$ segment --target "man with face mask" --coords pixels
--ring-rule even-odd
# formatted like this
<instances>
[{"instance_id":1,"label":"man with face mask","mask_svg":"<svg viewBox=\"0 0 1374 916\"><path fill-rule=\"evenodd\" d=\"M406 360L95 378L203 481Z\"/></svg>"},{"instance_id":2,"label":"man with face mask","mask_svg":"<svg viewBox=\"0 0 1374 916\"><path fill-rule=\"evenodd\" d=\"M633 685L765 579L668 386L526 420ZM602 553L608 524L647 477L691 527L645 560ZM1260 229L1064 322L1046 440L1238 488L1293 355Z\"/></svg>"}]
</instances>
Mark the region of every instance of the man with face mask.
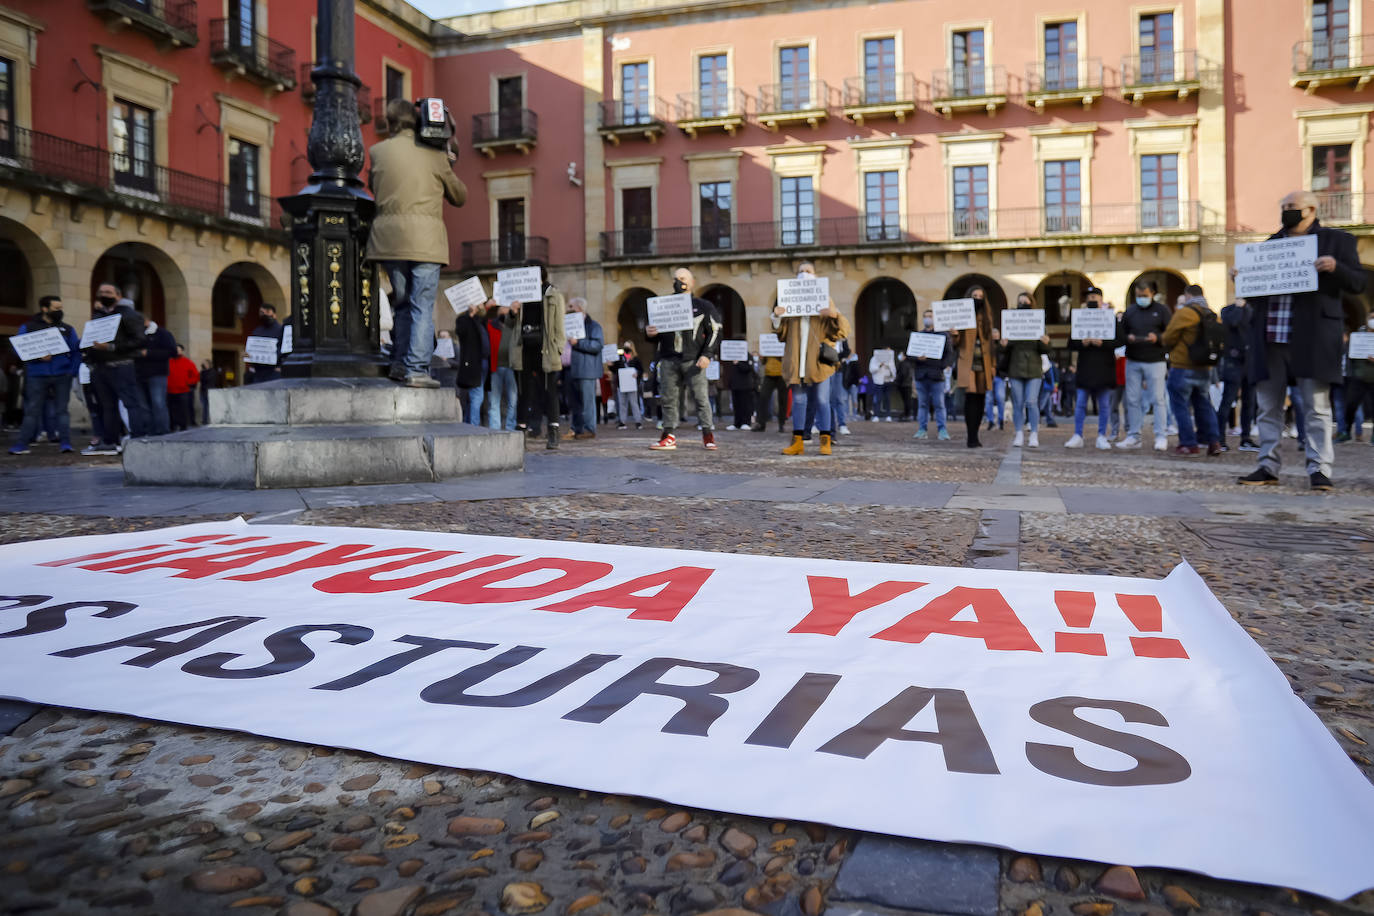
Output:
<instances>
[{"instance_id":1,"label":"man with face mask","mask_svg":"<svg viewBox=\"0 0 1374 916\"><path fill-rule=\"evenodd\" d=\"M1355 424L1358 411L1363 407L1365 421L1374 422L1374 356L1363 359L1347 358L1348 374L1346 380L1345 425L1355 441L1360 441L1362 434L1362 425ZM1367 317L1365 327L1361 330L1366 333L1374 333L1374 312ZM1372 432L1370 441L1374 445L1374 432Z\"/></svg>"},{"instance_id":2,"label":"man with face mask","mask_svg":"<svg viewBox=\"0 0 1374 916\"><path fill-rule=\"evenodd\" d=\"M657 327L650 325L645 328L646 335L657 343L658 376L662 417L662 436L650 448L656 450L675 450L677 445L676 431L680 418L680 390L688 385L698 409L704 448L715 451L714 425L705 370L717 355L722 334L722 322L714 304L692 295L692 326L690 330L660 333ZM694 293L695 280L691 270L679 268L673 272L673 294Z\"/></svg>"},{"instance_id":3,"label":"man with face mask","mask_svg":"<svg viewBox=\"0 0 1374 916\"><path fill-rule=\"evenodd\" d=\"M1077 353L1076 379L1075 434L1064 444L1068 448L1084 448L1083 436L1088 402L1096 404L1098 414L1096 448L1107 451L1112 447L1107 434L1111 411L1111 392L1116 386L1116 362L1114 350L1117 339L1070 339L1070 350ZM1087 290L1084 307L1094 309L1107 307L1103 301L1102 291L1095 286Z\"/></svg>"},{"instance_id":4,"label":"man with face mask","mask_svg":"<svg viewBox=\"0 0 1374 916\"><path fill-rule=\"evenodd\" d=\"M1133 304L1128 305L1120 320L1120 335L1126 351L1126 378L1125 393L1127 424L1127 436L1116 444L1118 448L1133 449L1141 447L1141 436L1146 407L1153 406L1154 446L1157 451L1167 450L1166 361L1162 337L1171 317L1167 306L1154 300L1148 283L1138 282L1133 289Z\"/></svg>"},{"instance_id":5,"label":"man with face mask","mask_svg":"<svg viewBox=\"0 0 1374 916\"><path fill-rule=\"evenodd\" d=\"M144 322L128 299L121 299L117 286L105 282L98 287L92 317L97 318L118 314L121 318L115 338L110 342L93 344L83 352L84 358L91 367L91 375L102 417L102 441L83 450L83 455L117 455L120 451L120 432L123 427L119 410L120 403L124 403L129 419L129 435L135 437L147 435L148 419L145 399L137 381L134 359L145 346Z\"/></svg>"},{"instance_id":6,"label":"man with face mask","mask_svg":"<svg viewBox=\"0 0 1374 916\"><path fill-rule=\"evenodd\" d=\"M259 308L259 321L249 336L271 338L277 341L278 361L277 365L269 365L250 363L245 365L245 385L263 383L281 378L280 359L280 349L284 326L277 320L275 306L265 302Z\"/></svg>"},{"instance_id":7,"label":"man with face mask","mask_svg":"<svg viewBox=\"0 0 1374 916\"><path fill-rule=\"evenodd\" d=\"M916 420L918 428L912 438L925 439L928 434L927 428L930 417L934 415L938 440L945 441L950 439L946 423L945 390L944 369L951 364L953 359L953 344L949 335L934 330L933 312L928 310L923 313L921 333L937 335L944 338L944 349L941 358L913 357L913 379L918 403Z\"/></svg>"},{"instance_id":8,"label":"man with face mask","mask_svg":"<svg viewBox=\"0 0 1374 916\"><path fill-rule=\"evenodd\" d=\"M1362 294L1367 283L1352 234L1322 226L1317 217L1317 197L1311 191L1294 191L1280 202L1281 228L1270 239L1316 235L1318 255L1314 263L1319 286L1315 291L1253 298L1247 372L1257 392L1260 447L1257 470L1237 481L1247 486L1277 485L1281 461L1279 452L1288 379L1294 380L1307 410L1306 468L1312 490L1332 490L1331 472L1334 459L1330 384L1340 381L1344 325L1343 294Z\"/></svg>"},{"instance_id":9,"label":"man with face mask","mask_svg":"<svg viewBox=\"0 0 1374 916\"><path fill-rule=\"evenodd\" d=\"M73 451L70 439L68 405L72 380L78 373L81 361L78 336L72 327L64 322L64 313L60 297L50 295L40 298L39 313L18 329L18 335L57 327L67 345L69 352L26 361L24 369L25 377L23 421L18 435L10 450L11 455L29 454L29 443L38 436L47 407L51 405L60 451L67 454Z\"/></svg>"},{"instance_id":10,"label":"man with face mask","mask_svg":"<svg viewBox=\"0 0 1374 916\"><path fill-rule=\"evenodd\" d=\"M839 364L838 352L839 342L851 335L850 325L830 300L824 311L817 315L786 317L782 305L775 306L771 321L775 332L785 346L782 362L783 377L792 391L793 411L793 436L791 444L781 452L785 455L794 456L803 454L806 441L810 439L812 419L807 416L814 402L814 421L820 433L820 455L832 454L834 423L830 408L829 390ZM799 267L798 278L814 278L815 268L811 261L803 261Z\"/></svg>"}]
</instances>

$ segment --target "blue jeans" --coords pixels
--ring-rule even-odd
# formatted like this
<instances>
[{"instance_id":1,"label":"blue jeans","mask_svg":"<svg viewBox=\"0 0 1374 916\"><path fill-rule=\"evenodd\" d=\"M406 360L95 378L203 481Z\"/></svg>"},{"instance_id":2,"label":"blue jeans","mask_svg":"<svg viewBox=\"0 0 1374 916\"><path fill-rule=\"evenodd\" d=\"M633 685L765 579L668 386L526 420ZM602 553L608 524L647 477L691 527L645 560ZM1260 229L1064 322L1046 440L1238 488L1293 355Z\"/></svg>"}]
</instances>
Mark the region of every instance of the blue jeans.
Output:
<instances>
[{"instance_id":1,"label":"blue jeans","mask_svg":"<svg viewBox=\"0 0 1374 916\"><path fill-rule=\"evenodd\" d=\"M484 396L484 391L481 385L471 388L458 388L458 395L462 402L465 422L471 425L479 426L483 425L481 419L481 412Z\"/></svg>"},{"instance_id":2,"label":"blue jeans","mask_svg":"<svg viewBox=\"0 0 1374 916\"><path fill-rule=\"evenodd\" d=\"M1106 437L1111 417L1112 393L1113 389L1105 388L1090 392L1089 390L1079 387L1077 391L1075 411L1075 434L1081 437L1083 433L1087 414L1087 407L1090 398L1095 401L1098 414L1097 428L1099 437Z\"/></svg>"},{"instance_id":3,"label":"blue jeans","mask_svg":"<svg viewBox=\"0 0 1374 916\"><path fill-rule=\"evenodd\" d=\"M392 344L390 373L411 376L427 376L434 348L434 321L433 314L440 269L440 264L409 261L384 261L383 266L391 281L393 291L390 300L393 313Z\"/></svg>"},{"instance_id":4,"label":"blue jeans","mask_svg":"<svg viewBox=\"0 0 1374 916\"><path fill-rule=\"evenodd\" d=\"M833 425L836 430L841 426L846 426L848 394L841 381L832 375L830 382L830 409Z\"/></svg>"},{"instance_id":5,"label":"blue jeans","mask_svg":"<svg viewBox=\"0 0 1374 916\"><path fill-rule=\"evenodd\" d=\"M40 376L30 375L25 379L23 418L19 434L14 445L21 448L27 448L30 441L36 438L43 424L50 404L53 412L54 424L51 428L55 430L61 445L70 446L68 401L73 377L63 373L62 375Z\"/></svg>"},{"instance_id":6,"label":"blue jeans","mask_svg":"<svg viewBox=\"0 0 1374 916\"><path fill-rule=\"evenodd\" d=\"M1175 368L1168 371L1167 389L1178 426L1179 446L1198 447L1200 439L1204 445L1220 441L1217 418L1210 399L1210 371ZM1196 418L1196 430L1193 424Z\"/></svg>"},{"instance_id":7,"label":"blue jeans","mask_svg":"<svg viewBox=\"0 0 1374 916\"><path fill-rule=\"evenodd\" d=\"M933 412L938 431L946 432L946 414L943 379L936 380L916 379L915 383L918 401L917 418L918 429L925 430L931 413Z\"/></svg>"},{"instance_id":8,"label":"blue jeans","mask_svg":"<svg viewBox=\"0 0 1374 916\"><path fill-rule=\"evenodd\" d=\"M1155 438L1162 438L1166 436L1168 408L1165 403L1166 397L1165 387L1167 366L1162 360L1158 362L1141 362L1128 359L1126 365L1126 388L1125 392L1127 431L1128 436L1140 438L1147 405L1145 401L1146 394L1154 410L1153 424Z\"/></svg>"},{"instance_id":9,"label":"blue jeans","mask_svg":"<svg viewBox=\"0 0 1374 916\"><path fill-rule=\"evenodd\" d=\"M490 429L502 429L512 432L516 427L516 412L518 401L518 385L514 370L508 367L499 367L491 374L491 393L488 425Z\"/></svg>"},{"instance_id":10,"label":"blue jeans","mask_svg":"<svg viewBox=\"0 0 1374 916\"><path fill-rule=\"evenodd\" d=\"M1299 443L1306 443L1306 410L1302 388L1298 385L1288 385L1288 394L1291 401L1295 427Z\"/></svg>"},{"instance_id":11,"label":"blue jeans","mask_svg":"<svg viewBox=\"0 0 1374 916\"><path fill-rule=\"evenodd\" d=\"M816 404L815 425L823 433L833 433L830 403L830 389L831 377L822 381L814 383L805 383L791 386L793 400L792 413L794 434L809 436L811 430L804 426L808 402Z\"/></svg>"},{"instance_id":12,"label":"blue jeans","mask_svg":"<svg viewBox=\"0 0 1374 916\"><path fill-rule=\"evenodd\" d=\"M163 375L139 379L139 385L143 392L149 413L147 435L164 435L170 433L170 418L167 400L167 376Z\"/></svg>"},{"instance_id":13,"label":"blue jeans","mask_svg":"<svg viewBox=\"0 0 1374 916\"><path fill-rule=\"evenodd\" d=\"M1012 378L1007 380L1007 385L1010 391L1012 400L1012 420L1014 431L1021 432L1028 422L1032 433L1038 432L1039 419L1038 396L1042 380L1039 376L1031 379L1020 379Z\"/></svg>"},{"instance_id":14,"label":"blue jeans","mask_svg":"<svg viewBox=\"0 0 1374 916\"><path fill-rule=\"evenodd\" d=\"M873 398L873 416L880 418L890 417L891 413L890 400L892 384L875 384Z\"/></svg>"},{"instance_id":15,"label":"blue jeans","mask_svg":"<svg viewBox=\"0 0 1374 916\"><path fill-rule=\"evenodd\" d=\"M1005 416L1006 380L1001 376L995 376L993 388L986 399L984 420L990 424L994 422L994 409L996 422L1000 425L1004 422Z\"/></svg>"},{"instance_id":16,"label":"blue jeans","mask_svg":"<svg viewBox=\"0 0 1374 916\"><path fill-rule=\"evenodd\" d=\"M570 379L571 393L571 423L574 433L596 432L596 395L597 379Z\"/></svg>"}]
</instances>

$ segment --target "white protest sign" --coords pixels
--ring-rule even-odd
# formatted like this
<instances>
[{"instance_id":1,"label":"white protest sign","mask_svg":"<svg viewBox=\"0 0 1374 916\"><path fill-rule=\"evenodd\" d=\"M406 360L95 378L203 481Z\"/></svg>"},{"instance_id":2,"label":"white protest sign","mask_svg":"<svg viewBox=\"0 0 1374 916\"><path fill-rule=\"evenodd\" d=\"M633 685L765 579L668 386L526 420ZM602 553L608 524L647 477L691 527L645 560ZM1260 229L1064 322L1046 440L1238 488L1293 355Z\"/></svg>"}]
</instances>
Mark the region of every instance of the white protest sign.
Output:
<instances>
[{"instance_id":1,"label":"white protest sign","mask_svg":"<svg viewBox=\"0 0 1374 916\"><path fill-rule=\"evenodd\" d=\"M619 350L616 344L612 343L610 344L605 344L602 349L602 363L613 363L619 359Z\"/></svg>"},{"instance_id":2,"label":"white protest sign","mask_svg":"<svg viewBox=\"0 0 1374 916\"><path fill-rule=\"evenodd\" d=\"M1084 308L1074 309L1071 313L1071 340L1115 340L1117 331L1117 322L1115 310L1108 308Z\"/></svg>"},{"instance_id":3,"label":"white protest sign","mask_svg":"<svg viewBox=\"0 0 1374 916\"><path fill-rule=\"evenodd\" d=\"M618 378L618 389L621 391L627 391L632 392L637 390L638 384L638 375L637 370L632 367L626 367L618 370L617 374Z\"/></svg>"},{"instance_id":4,"label":"white protest sign","mask_svg":"<svg viewBox=\"0 0 1374 916\"><path fill-rule=\"evenodd\" d=\"M0 578L12 596L0 603L9 630L0 641L0 696L356 750L439 766L493 771L587 791L662 798L674 805L943 841L986 844L1040 855L1179 869L1346 898L1374 884L1374 789L1280 671L1186 565L1163 580L854 562L374 529L249 525L240 520L139 532L0 545ZM1084 811L1102 823L1129 823L1130 830L1083 830ZM103 615L69 610L97 599Z\"/></svg>"},{"instance_id":5,"label":"white protest sign","mask_svg":"<svg viewBox=\"0 0 1374 916\"><path fill-rule=\"evenodd\" d=\"M942 333L911 332L906 353L910 357L921 357L929 359L940 359L943 355L947 338Z\"/></svg>"},{"instance_id":6,"label":"white protest sign","mask_svg":"<svg viewBox=\"0 0 1374 916\"><path fill-rule=\"evenodd\" d=\"M507 299L499 281L493 281L491 298L501 306L507 306L511 305L511 300Z\"/></svg>"},{"instance_id":7,"label":"white protest sign","mask_svg":"<svg viewBox=\"0 0 1374 916\"><path fill-rule=\"evenodd\" d=\"M1314 234L1247 244L1237 244L1235 248L1235 293L1238 298L1296 293L1317 290L1318 284L1314 262L1317 257L1317 240Z\"/></svg>"},{"instance_id":8,"label":"white protest sign","mask_svg":"<svg viewBox=\"0 0 1374 916\"><path fill-rule=\"evenodd\" d=\"M971 329L976 326L975 300L971 298L933 301L931 305L935 330L942 331Z\"/></svg>"},{"instance_id":9,"label":"white protest sign","mask_svg":"<svg viewBox=\"0 0 1374 916\"><path fill-rule=\"evenodd\" d=\"M91 319L84 325L80 341L80 347L84 349L98 343L108 343L114 340L117 334L122 317L120 314L113 314L104 317Z\"/></svg>"},{"instance_id":10,"label":"white protest sign","mask_svg":"<svg viewBox=\"0 0 1374 916\"><path fill-rule=\"evenodd\" d=\"M283 326L283 330L280 351L282 355L291 354L293 347L293 325L289 323Z\"/></svg>"},{"instance_id":11,"label":"white protest sign","mask_svg":"<svg viewBox=\"0 0 1374 916\"><path fill-rule=\"evenodd\" d=\"M10 337L10 343L20 360L25 361L40 360L44 357L65 354L71 351L60 329L56 327L49 327L39 330Z\"/></svg>"},{"instance_id":12,"label":"white protest sign","mask_svg":"<svg viewBox=\"0 0 1374 916\"><path fill-rule=\"evenodd\" d=\"M91 367L83 362L80 366L78 372L78 382L82 385L88 385L91 381Z\"/></svg>"},{"instance_id":13,"label":"white protest sign","mask_svg":"<svg viewBox=\"0 0 1374 916\"><path fill-rule=\"evenodd\" d=\"M1027 340L1037 340L1045 334L1045 314L1043 309L1008 309L1003 310L1001 336L1004 341Z\"/></svg>"},{"instance_id":14,"label":"white protest sign","mask_svg":"<svg viewBox=\"0 0 1374 916\"><path fill-rule=\"evenodd\" d=\"M564 313L563 320L564 335L569 342L575 340L580 341L586 337L586 317L584 313L574 311Z\"/></svg>"},{"instance_id":15,"label":"white protest sign","mask_svg":"<svg viewBox=\"0 0 1374 916\"><path fill-rule=\"evenodd\" d=\"M759 335L759 354L763 357L782 357L785 353L785 344L779 340L775 333L768 333Z\"/></svg>"},{"instance_id":16,"label":"white protest sign","mask_svg":"<svg viewBox=\"0 0 1374 916\"><path fill-rule=\"evenodd\" d=\"M806 277L778 279L777 284L777 305L782 307L785 312L784 317L797 317L817 315L829 306L829 278Z\"/></svg>"},{"instance_id":17,"label":"white protest sign","mask_svg":"<svg viewBox=\"0 0 1374 916\"><path fill-rule=\"evenodd\" d=\"M249 336L246 341L245 363L268 365L276 365L278 358L278 342L276 338L263 336Z\"/></svg>"},{"instance_id":18,"label":"white protest sign","mask_svg":"<svg viewBox=\"0 0 1374 916\"><path fill-rule=\"evenodd\" d=\"M873 356L879 364L886 364L890 372L895 373L895 353L893 349L889 348L882 348L873 351Z\"/></svg>"},{"instance_id":19,"label":"white protest sign","mask_svg":"<svg viewBox=\"0 0 1374 916\"><path fill-rule=\"evenodd\" d=\"M455 313L461 313L475 306L480 306L488 302L484 287L478 277L470 277L459 283L445 289L444 293Z\"/></svg>"},{"instance_id":20,"label":"white protest sign","mask_svg":"<svg viewBox=\"0 0 1374 916\"><path fill-rule=\"evenodd\" d=\"M720 362L713 360L709 362L705 371L707 380L712 381L720 380Z\"/></svg>"},{"instance_id":21,"label":"white protest sign","mask_svg":"<svg viewBox=\"0 0 1374 916\"><path fill-rule=\"evenodd\" d=\"M506 300L499 304L508 304L512 302L528 303L541 302L543 298L543 289L540 268L534 267L505 269L498 272L497 281L500 285L502 297Z\"/></svg>"},{"instance_id":22,"label":"white protest sign","mask_svg":"<svg viewBox=\"0 0 1374 916\"><path fill-rule=\"evenodd\" d=\"M731 362L746 361L749 357L747 340L722 340L720 346L720 357L722 361Z\"/></svg>"},{"instance_id":23,"label":"white protest sign","mask_svg":"<svg viewBox=\"0 0 1374 916\"><path fill-rule=\"evenodd\" d=\"M653 326L661 333L688 330L692 329L692 296L686 293L648 298L646 303L648 324Z\"/></svg>"},{"instance_id":24,"label":"white protest sign","mask_svg":"<svg viewBox=\"0 0 1374 916\"><path fill-rule=\"evenodd\" d=\"M450 360L456 359L456 352L454 344L454 340L451 338L439 338L436 343L433 355L438 358Z\"/></svg>"},{"instance_id":25,"label":"white protest sign","mask_svg":"<svg viewBox=\"0 0 1374 916\"><path fill-rule=\"evenodd\" d=\"M1365 359L1374 358L1374 333L1368 332L1357 332L1350 335L1348 355L1350 359Z\"/></svg>"}]
</instances>

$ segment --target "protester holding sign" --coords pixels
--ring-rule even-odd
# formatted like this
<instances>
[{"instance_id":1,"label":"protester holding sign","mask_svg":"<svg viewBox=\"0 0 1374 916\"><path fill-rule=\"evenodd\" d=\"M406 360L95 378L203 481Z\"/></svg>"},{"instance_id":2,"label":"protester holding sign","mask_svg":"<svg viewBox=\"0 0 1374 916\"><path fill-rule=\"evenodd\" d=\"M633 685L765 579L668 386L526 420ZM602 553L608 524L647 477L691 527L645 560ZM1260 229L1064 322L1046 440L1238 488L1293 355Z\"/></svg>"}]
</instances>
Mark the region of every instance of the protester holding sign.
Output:
<instances>
[{"instance_id":1,"label":"protester holding sign","mask_svg":"<svg viewBox=\"0 0 1374 916\"><path fill-rule=\"evenodd\" d=\"M773 343L783 347L782 352L785 353L785 348L774 334L767 334L760 337L760 355L762 359L762 374L756 422L752 430L757 432L766 431L767 425L774 414L774 404L776 400L776 413L778 432L785 432L785 424L788 414L788 388L782 372L782 356L774 352L765 350L765 338L771 338Z\"/></svg>"},{"instance_id":2,"label":"protester holding sign","mask_svg":"<svg viewBox=\"0 0 1374 916\"><path fill-rule=\"evenodd\" d=\"M792 443L781 453L785 455L802 455L811 430L805 423L808 404L814 399L816 406L816 423L820 436L820 454L829 455L832 451L833 430L828 387L840 361L838 346L841 340L849 337L852 331L848 322L835 307L832 300L820 313L804 317L784 317L787 311L782 304L775 306L771 325L786 348L782 360L782 375L792 391L793 431ZM814 279L814 264L805 260L799 267L798 280Z\"/></svg>"},{"instance_id":3,"label":"protester holding sign","mask_svg":"<svg viewBox=\"0 0 1374 916\"><path fill-rule=\"evenodd\" d=\"M586 314L586 299L579 297L568 299L567 311L568 317L581 316L583 336L576 338L571 335L579 322L571 321L565 323L571 348L571 358L569 368L569 380L571 384L571 437L582 440L594 438L597 419L596 390L605 368L602 361L603 333L600 324Z\"/></svg>"},{"instance_id":4,"label":"protester holding sign","mask_svg":"<svg viewBox=\"0 0 1374 916\"><path fill-rule=\"evenodd\" d=\"M1221 445L1217 418L1209 393L1212 363L1208 358L1209 329L1213 330L1215 337L1224 339L1224 332L1205 299L1201 286L1189 285L1185 291L1185 304L1176 310L1163 336L1163 343L1169 354L1169 368L1167 386L1179 432L1179 442L1175 450L1177 455L1190 456L1199 454L1199 441L1206 443L1208 456L1217 456L1225 451Z\"/></svg>"},{"instance_id":5,"label":"protester holding sign","mask_svg":"<svg viewBox=\"0 0 1374 916\"><path fill-rule=\"evenodd\" d=\"M559 391L560 375L563 367L562 356L566 341L563 321L566 305L563 293L551 284L544 286L542 300L513 304L520 315L521 362L522 366L520 400L523 418L519 428L532 438L539 438L542 418L547 420L546 449L558 449L560 420ZM532 261L530 266L539 269L540 282L546 282L547 275L540 263ZM537 291L532 285L520 295L531 296Z\"/></svg>"},{"instance_id":6,"label":"protester holding sign","mask_svg":"<svg viewBox=\"0 0 1374 916\"><path fill-rule=\"evenodd\" d=\"M1140 449L1144 417L1147 406L1153 406L1154 448L1159 452L1167 449L1166 395L1165 386L1167 368L1162 336L1170 320L1169 307L1154 300L1148 282L1138 282L1134 288L1134 305L1128 305L1121 319L1121 337L1126 349L1126 379L1125 392L1127 423L1127 435L1115 445L1123 449Z\"/></svg>"},{"instance_id":7,"label":"protester holding sign","mask_svg":"<svg viewBox=\"0 0 1374 916\"><path fill-rule=\"evenodd\" d=\"M691 328L664 332L652 323L645 328L646 335L657 342L657 355L662 435L650 448L656 450L674 450L677 444L676 431L679 424L680 392L684 386L689 387L698 409L698 419L703 432L703 446L709 450L715 450L714 425L705 370L717 355L722 333L722 322L714 305L693 295L691 299ZM692 294L695 288L695 278L689 269L679 267L673 274L673 291L675 295Z\"/></svg>"},{"instance_id":8,"label":"protester holding sign","mask_svg":"<svg viewBox=\"0 0 1374 916\"><path fill-rule=\"evenodd\" d=\"M1317 242L1316 272L1319 287L1312 291L1250 298L1253 312L1247 373L1256 387L1259 414L1260 448L1257 470L1238 479L1244 485L1277 485L1280 466L1279 446L1283 431L1283 412L1288 379L1295 379L1307 409L1306 468L1312 490L1332 490L1331 474L1334 457L1329 386L1340 381L1344 331L1341 295L1364 293L1366 278L1352 234L1321 225L1317 217L1317 197L1311 190L1288 193L1280 205L1282 227L1271 239L1315 235Z\"/></svg>"},{"instance_id":9,"label":"protester holding sign","mask_svg":"<svg viewBox=\"0 0 1374 916\"><path fill-rule=\"evenodd\" d=\"M1361 438L1362 428L1356 424L1356 417L1362 406L1365 421L1374 422L1374 313L1366 319L1366 330L1350 334L1347 358L1348 372L1346 379L1345 425L1357 441ZM1370 441L1374 445L1374 431Z\"/></svg>"},{"instance_id":10,"label":"protester holding sign","mask_svg":"<svg viewBox=\"0 0 1374 916\"><path fill-rule=\"evenodd\" d=\"M517 376L523 367L523 352L519 304L500 306L494 297L486 302L488 338L497 341L490 380L489 429L517 430L517 411L519 400Z\"/></svg>"},{"instance_id":11,"label":"protester holding sign","mask_svg":"<svg viewBox=\"0 0 1374 916\"><path fill-rule=\"evenodd\" d=\"M617 412L617 429L627 429L627 420L633 421L637 430L642 428L643 413L644 409L640 389L640 380L643 375L643 366L632 341L625 341L619 352L619 358L611 367L615 374L620 408Z\"/></svg>"},{"instance_id":12,"label":"protester holding sign","mask_svg":"<svg viewBox=\"0 0 1374 916\"><path fill-rule=\"evenodd\" d=\"M1064 445L1069 448L1082 448L1084 444L1083 435L1088 404L1090 399L1096 406L1098 416L1096 446L1100 450L1110 450L1111 444L1108 434L1112 410L1112 393L1116 388L1116 334L1118 329L1114 327L1112 336L1107 338L1070 339L1070 350L1077 353L1075 381L1077 391L1074 417L1075 433ZM1103 302L1102 291L1096 287L1089 287L1083 309L1115 312Z\"/></svg>"},{"instance_id":13,"label":"protester holding sign","mask_svg":"<svg viewBox=\"0 0 1374 916\"><path fill-rule=\"evenodd\" d=\"M999 364L1005 368L1012 400L1012 421L1015 432L1011 445L1019 448L1024 444L1031 448L1039 448L1038 433L1040 414L1038 402L1043 373L1042 355L1049 353L1049 337L1043 334L1039 338L1030 340L1018 339L1004 341ZM1023 292L1017 296L1015 309L1033 311L1033 302L1030 294ZM1009 324L1008 315L1004 314L1004 324ZM1025 438L1027 428L1030 436Z\"/></svg>"},{"instance_id":14,"label":"protester holding sign","mask_svg":"<svg viewBox=\"0 0 1374 916\"><path fill-rule=\"evenodd\" d=\"M125 406L129 419L129 433L132 437L145 435L148 427L148 417L143 395L139 388L134 366L134 357L144 346L144 327L142 318L134 309L131 300L120 298L118 287L110 283L102 283L97 290L97 297L93 307L93 318L119 316L118 328L113 341L93 344L84 350L84 358L91 365L92 377L102 417L102 441L83 450L83 455L118 455L121 449L120 432L123 428L119 407L121 401Z\"/></svg>"},{"instance_id":15,"label":"protester holding sign","mask_svg":"<svg viewBox=\"0 0 1374 916\"><path fill-rule=\"evenodd\" d=\"M921 332L913 332L912 337L932 338L941 342L939 357L913 356L913 378L918 404L916 419L917 429L913 438L926 439L929 418L933 414L936 423L938 440L950 440L946 421L944 369L953 362L953 343L949 334L935 331L933 310L926 310L923 316Z\"/></svg>"},{"instance_id":16,"label":"protester holding sign","mask_svg":"<svg viewBox=\"0 0 1374 916\"><path fill-rule=\"evenodd\" d=\"M270 362L248 362L245 366L244 384L247 385L271 381L281 377L280 362L280 344L283 332L283 326L277 319L275 306L264 302L259 309L259 321L249 336L274 340L276 344L275 359Z\"/></svg>"},{"instance_id":17,"label":"protester holding sign","mask_svg":"<svg viewBox=\"0 0 1374 916\"><path fill-rule=\"evenodd\" d=\"M56 333L65 347L65 352L47 354L25 361L24 372L25 377L23 418L19 433L9 451L13 455L29 454L29 444L38 436L47 407L51 403L60 451L67 454L73 451L70 438L68 405L72 380L78 373L81 363L78 335L72 327L64 322L64 312L60 296L48 295L40 298L38 313L18 328L19 336L41 332ZM57 347L45 347L51 351Z\"/></svg>"},{"instance_id":18,"label":"protester holding sign","mask_svg":"<svg viewBox=\"0 0 1374 916\"><path fill-rule=\"evenodd\" d=\"M754 413L755 393L759 383L758 365L750 359L746 351L744 358L729 363L729 387L734 415L734 423L726 428L733 430L749 430Z\"/></svg>"},{"instance_id":19,"label":"protester holding sign","mask_svg":"<svg viewBox=\"0 0 1374 916\"><path fill-rule=\"evenodd\" d=\"M964 415L967 433L967 448L981 448L978 432L983 413L986 393L992 389L996 375L996 350L1000 335L994 324L991 307L982 286L974 283L966 292L966 297L974 300L977 321L974 328L957 331L955 341L958 349L957 385L964 390Z\"/></svg>"},{"instance_id":20,"label":"protester holding sign","mask_svg":"<svg viewBox=\"0 0 1374 916\"><path fill-rule=\"evenodd\" d=\"M455 319L454 334L457 344L458 365L456 383L457 395L461 402L465 421L470 425L482 426L481 412L484 396L484 387L490 356L490 341L485 322L482 317L484 309L481 303L472 303Z\"/></svg>"}]
</instances>

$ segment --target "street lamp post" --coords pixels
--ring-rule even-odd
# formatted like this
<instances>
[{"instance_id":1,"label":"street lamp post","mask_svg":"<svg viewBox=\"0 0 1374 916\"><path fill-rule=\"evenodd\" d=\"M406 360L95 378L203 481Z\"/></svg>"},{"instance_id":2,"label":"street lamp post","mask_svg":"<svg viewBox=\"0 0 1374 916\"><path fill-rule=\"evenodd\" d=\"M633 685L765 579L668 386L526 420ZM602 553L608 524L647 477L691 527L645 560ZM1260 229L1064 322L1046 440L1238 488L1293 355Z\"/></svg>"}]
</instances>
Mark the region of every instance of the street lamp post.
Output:
<instances>
[{"instance_id":1,"label":"street lamp post","mask_svg":"<svg viewBox=\"0 0 1374 916\"><path fill-rule=\"evenodd\" d=\"M376 266L363 260L376 204L359 178L365 157L357 96L360 81L354 71L354 0L317 0L317 60L310 76L317 88L306 153L313 172L305 189L280 201L291 218L291 302L292 352L282 360L283 374L288 377L376 377L384 371L379 338L379 290Z\"/></svg>"}]
</instances>

